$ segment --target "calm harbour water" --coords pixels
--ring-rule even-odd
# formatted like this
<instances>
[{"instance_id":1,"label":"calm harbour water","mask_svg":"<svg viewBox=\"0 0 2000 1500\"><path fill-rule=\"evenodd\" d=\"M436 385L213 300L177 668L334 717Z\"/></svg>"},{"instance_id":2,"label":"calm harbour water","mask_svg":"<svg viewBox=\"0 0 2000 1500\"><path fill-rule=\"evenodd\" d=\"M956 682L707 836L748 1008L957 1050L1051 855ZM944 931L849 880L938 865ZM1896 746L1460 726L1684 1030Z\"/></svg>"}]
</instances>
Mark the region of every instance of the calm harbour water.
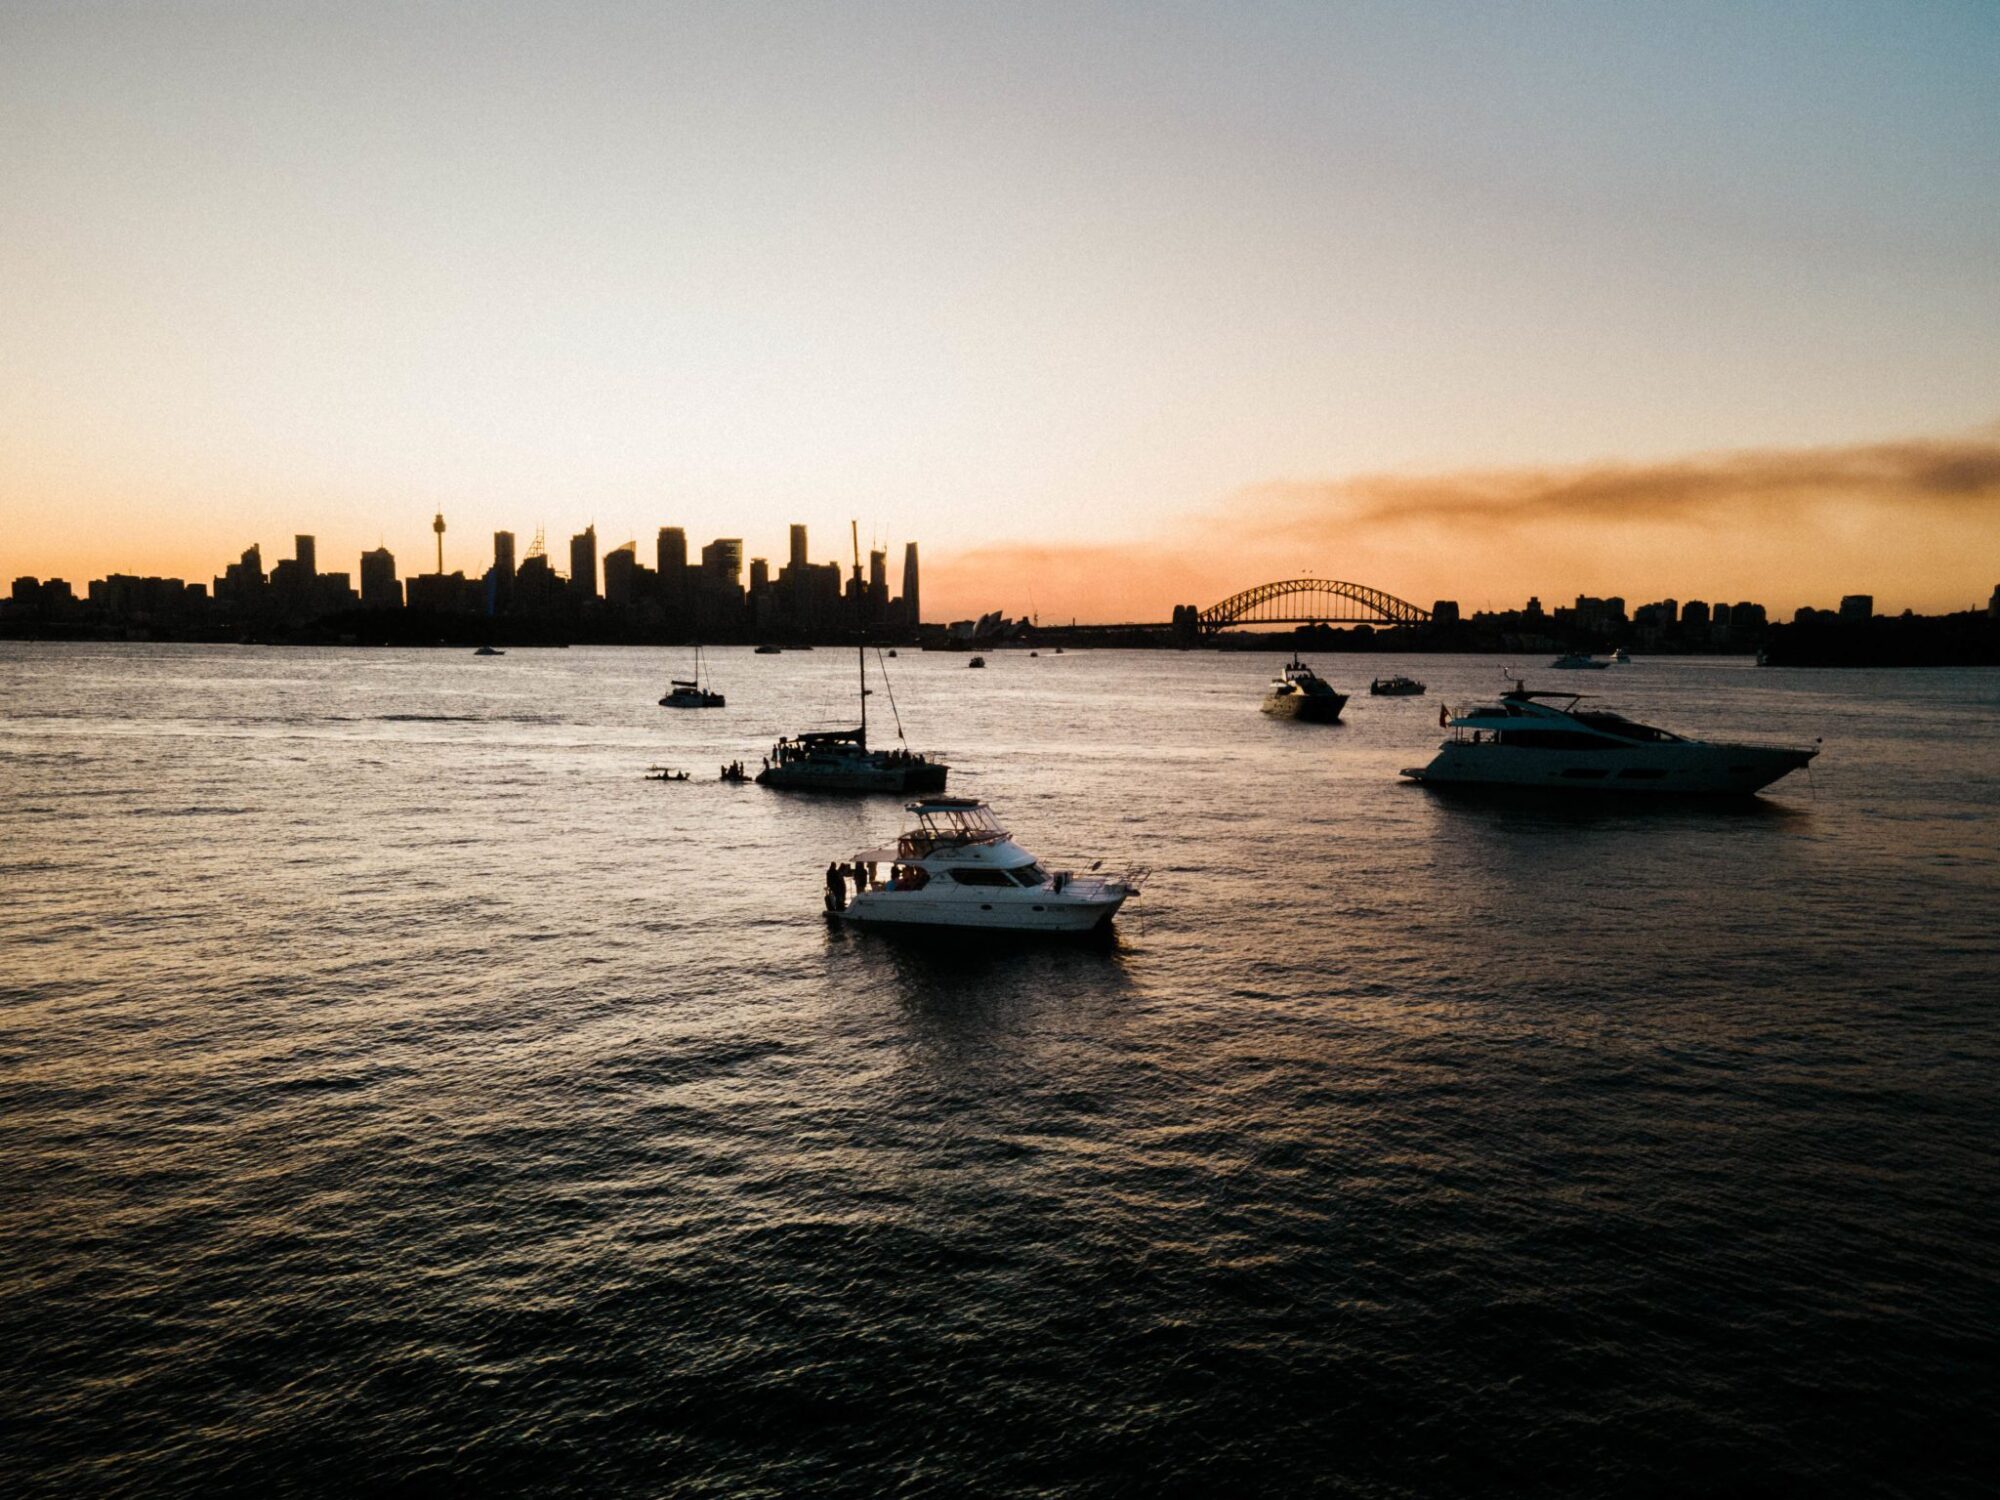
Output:
<instances>
[{"instance_id":1,"label":"calm harbour water","mask_svg":"<svg viewBox=\"0 0 2000 1500\"><path fill-rule=\"evenodd\" d=\"M901 823L893 799L825 800L715 783L722 760L756 760L776 732L852 716L851 653L709 654L726 710L677 714L653 706L685 652L381 652L0 643L0 1436L17 1494L488 1490L708 1494L1582 1493L1975 1489L1991 1478L2000 1194L2000 672L1772 672L1743 661L1647 661L1573 682L1637 716L1694 734L1826 742L1819 766L1744 806L1519 805L1447 798L1395 778L1433 753L1438 708L1499 687L1494 659L1321 657L1354 702L1341 727L1277 723L1256 710L1277 655L996 652L987 671L913 652L888 665L909 734L1050 862L1151 865L1115 947L966 950L831 929L820 910L823 870ZM1429 680L1429 698L1371 701L1366 678L1401 669ZM646 783L657 760L707 780Z\"/></svg>"}]
</instances>

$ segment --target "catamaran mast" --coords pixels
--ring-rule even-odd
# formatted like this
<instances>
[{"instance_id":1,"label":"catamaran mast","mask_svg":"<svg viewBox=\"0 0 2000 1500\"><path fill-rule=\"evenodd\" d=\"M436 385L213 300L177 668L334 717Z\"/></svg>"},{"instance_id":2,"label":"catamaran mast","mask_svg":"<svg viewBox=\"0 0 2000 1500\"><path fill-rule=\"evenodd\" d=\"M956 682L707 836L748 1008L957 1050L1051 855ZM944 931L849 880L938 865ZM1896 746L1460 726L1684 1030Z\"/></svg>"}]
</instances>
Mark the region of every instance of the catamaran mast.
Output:
<instances>
[{"instance_id":1,"label":"catamaran mast","mask_svg":"<svg viewBox=\"0 0 2000 1500\"><path fill-rule=\"evenodd\" d=\"M866 681L866 652L865 631L861 626L861 615L862 597L858 586L862 577L858 547L858 521L851 520L851 531L854 560L854 577L857 585L856 598L857 657L859 666L861 723L860 728L860 747L865 753L867 724L866 703L868 692Z\"/></svg>"}]
</instances>

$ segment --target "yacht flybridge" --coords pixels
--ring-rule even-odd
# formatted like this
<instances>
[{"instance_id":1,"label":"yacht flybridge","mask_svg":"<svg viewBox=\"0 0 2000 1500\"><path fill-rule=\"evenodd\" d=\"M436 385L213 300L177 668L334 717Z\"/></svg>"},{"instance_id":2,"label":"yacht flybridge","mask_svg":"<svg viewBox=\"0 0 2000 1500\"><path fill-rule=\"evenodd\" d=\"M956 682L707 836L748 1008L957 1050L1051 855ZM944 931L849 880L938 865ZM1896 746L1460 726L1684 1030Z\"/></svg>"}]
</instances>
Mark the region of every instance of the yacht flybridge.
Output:
<instances>
[{"instance_id":1,"label":"yacht flybridge","mask_svg":"<svg viewBox=\"0 0 2000 1500\"><path fill-rule=\"evenodd\" d=\"M845 868L835 864L828 872L827 910L859 926L961 928L1023 933L1083 933L1105 928L1125 901L1140 894L1141 871L1118 874L1051 872L1016 842L985 803L973 798L934 796L907 804L917 823L891 845L858 853ZM852 898L847 895L849 874L860 876Z\"/></svg>"},{"instance_id":2,"label":"yacht flybridge","mask_svg":"<svg viewBox=\"0 0 2000 1500\"><path fill-rule=\"evenodd\" d=\"M1530 690L1519 682L1496 703L1455 714L1440 710L1440 724L1452 732L1428 766L1403 770L1402 775L1427 785L1465 785L1656 794L1749 795L1814 760L1819 748L1704 742L1635 722L1606 709L1580 709L1581 694Z\"/></svg>"},{"instance_id":3,"label":"yacht flybridge","mask_svg":"<svg viewBox=\"0 0 2000 1500\"><path fill-rule=\"evenodd\" d=\"M777 740L755 780L761 785L782 789L856 793L942 793L950 767L900 745L892 750L871 750L868 741L868 699L870 695L866 671L866 641L858 644L860 722L856 728L804 732ZM858 529L855 534L855 579L859 582ZM897 739L902 739L900 720L897 714Z\"/></svg>"}]
</instances>

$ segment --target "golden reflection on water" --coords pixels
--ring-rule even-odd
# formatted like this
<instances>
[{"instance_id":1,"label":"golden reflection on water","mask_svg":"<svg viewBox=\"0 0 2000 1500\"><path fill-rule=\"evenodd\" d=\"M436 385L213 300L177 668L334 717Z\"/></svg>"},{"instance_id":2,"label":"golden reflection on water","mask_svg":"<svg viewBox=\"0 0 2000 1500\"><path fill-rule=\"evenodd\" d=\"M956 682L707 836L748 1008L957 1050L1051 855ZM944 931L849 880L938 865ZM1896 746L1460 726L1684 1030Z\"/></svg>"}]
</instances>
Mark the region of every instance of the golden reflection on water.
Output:
<instances>
[{"instance_id":1,"label":"golden reflection on water","mask_svg":"<svg viewBox=\"0 0 2000 1500\"><path fill-rule=\"evenodd\" d=\"M896 805L639 779L649 763L713 767L847 706L838 655L714 653L731 708L696 722L655 709L661 652L454 654L1 646L0 1163L11 1186L5 1300L42 1474L145 1474L170 1491L229 1461L295 1480L303 1462L279 1437L305 1423L347 1435L357 1484L381 1483L442 1450L487 1476L557 1461L609 1485L692 1459L704 1473L801 1489L835 1469L886 1477L916 1447L967 1488L1020 1488L1144 1435L1119 1471L1163 1480L1229 1453L1298 1484L1357 1462L1333 1408L1394 1444L1434 1442L1424 1414L1448 1410L1466 1475L1503 1441L1563 1455L1577 1426L1608 1423L1684 1453L1784 1453L1778 1434L1845 1432L1785 1381L1800 1360L1872 1393L1879 1423L1955 1400L1931 1376L1968 1306L1934 1294L1915 1323L1885 1312L1994 1255L1976 1213L1997 1025L1986 1009L2000 755L1986 674L1768 674L1734 663L1646 662L1602 686L1635 715L1702 734L1828 739L1819 768L1745 807L1524 805L1443 796L1396 781L1436 740L1434 704L1359 698L1335 730L1275 722L1256 711L1270 659L1206 654L999 656L983 675L913 652L892 666L910 734L1051 863L1153 866L1108 945L1021 948L909 942L829 925L819 906L823 866L894 831ZM1427 659L1434 696L1491 690L1491 662ZM1329 656L1320 668L1346 686L1399 664ZM1861 1306L1842 1293L1854 1263L1878 1290ZM912 1410L957 1402L920 1435Z\"/></svg>"}]
</instances>

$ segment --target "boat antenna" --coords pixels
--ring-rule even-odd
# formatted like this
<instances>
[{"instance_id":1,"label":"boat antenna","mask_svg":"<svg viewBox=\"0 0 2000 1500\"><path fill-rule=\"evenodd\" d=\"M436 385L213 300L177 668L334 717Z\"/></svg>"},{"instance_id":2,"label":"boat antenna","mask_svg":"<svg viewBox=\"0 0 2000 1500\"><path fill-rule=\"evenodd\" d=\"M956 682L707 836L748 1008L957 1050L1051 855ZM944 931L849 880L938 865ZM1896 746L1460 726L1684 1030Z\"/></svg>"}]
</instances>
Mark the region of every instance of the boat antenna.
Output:
<instances>
[{"instance_id":1,"label":"boat antenna","mask_svg":"<svg viewBox=\"0 0 2000 1500\"><path fill-rule=\"evenodd\" d=\"M867 731L866 634L861 617L857 616L856 622L857 638L857 652L860 682L860 748L865 753L867 746ZM858 521L851 519L851 535L854 559L854 575L858 585L861 576L858 543ZM862 603L861 589L856 588L856 604L858 612Z\"/></svg>"}]
</instances>

